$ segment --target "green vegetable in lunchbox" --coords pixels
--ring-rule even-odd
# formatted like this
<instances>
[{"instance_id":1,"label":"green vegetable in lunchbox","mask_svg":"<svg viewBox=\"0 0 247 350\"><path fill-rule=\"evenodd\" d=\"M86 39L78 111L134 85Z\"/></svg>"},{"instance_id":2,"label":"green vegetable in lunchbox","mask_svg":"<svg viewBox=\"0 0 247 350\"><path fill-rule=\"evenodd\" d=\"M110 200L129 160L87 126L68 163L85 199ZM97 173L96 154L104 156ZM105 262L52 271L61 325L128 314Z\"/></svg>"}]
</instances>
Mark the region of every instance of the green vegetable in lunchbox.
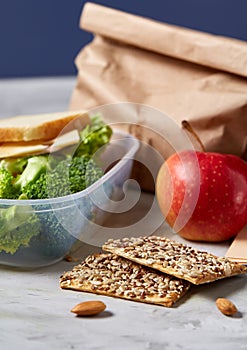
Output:
<instances>
[{"instance_id":1,"label":"green vegetable in lunchbox","mask_svg":"<svg viewBox=\"0 0 247 350\"><path fill-rule=\"evenodd\" d=\"M86 155L84 154L92 155L101 147L108 143L111 137L112 133L112 129L106 124L104 122L99 115L95 115L97 116L92 117L92 123L86 126L80 133L80 144L77 149L75 153L75 156Z\"/></svg>"},{"instance_id":2,"label":"green vegetable in lunchbox","mask_svg":"<svg viewBox=\"0 0 247 350\"><path fill-rule=\"evenodd\" d=\"M32 211L32 206L12 206L6 209L0 208L0 251L4 251L11 254L15 253L20 246L28 246L30 241L32 237L37 235L40 233L41 227L38 217Z\"/></svg>"},{"instance_id":3,"label":"green vegetable in lunchbox","mask_svg":"<svg viewBox=\"0 0 247 350\"><path fill-rule=\"evenodd\" d=\"M16 192L13 185L14 179L13 175L5 168L4 167L0 167L0 198L11 199L12 199L16 197Z\"/></svg>"},{"instance_id":4,"label":"green vegetable in lunchbox","mask_svg":"<svg viewBox=\"0 0 247 350\"><path fill-rule=\"evenodd\" d=\"M78 157L68 157L57 164L55 168L50 171L43 172L37 180L29 183L23 188L23 195L25 195L27 199L42 199L59 197L78 192L83 190L96 181L103 175L103 171L90 156L82 156Z\"/></svg>"}]
</instances>

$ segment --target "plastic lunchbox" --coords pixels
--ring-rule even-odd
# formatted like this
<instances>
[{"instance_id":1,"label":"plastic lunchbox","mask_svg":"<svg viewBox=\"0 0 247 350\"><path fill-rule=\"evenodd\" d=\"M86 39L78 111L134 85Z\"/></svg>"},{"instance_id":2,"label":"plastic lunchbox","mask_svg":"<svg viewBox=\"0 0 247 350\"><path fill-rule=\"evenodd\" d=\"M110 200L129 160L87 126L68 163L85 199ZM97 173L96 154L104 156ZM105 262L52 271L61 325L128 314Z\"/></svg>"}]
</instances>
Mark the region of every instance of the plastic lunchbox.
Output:
<instances>
[{"instance_id":1,"label":"plastic lunchbox","mask_svg":"<svg viewBox=\"0 0 247 350\"><path fill-rule=\"evenodd\" d=\"M98 160L104 171L104 175L100 179L84 190L80 192L62 197L39 200L10 200L0 199L0 211L11 207L21 215L28 218L32 216L37 220L37 224L30 225L30 220L25 220L21 225L10 230L7 239L11 240L11 247L13 247L13 241L19 241L15 251L6 249L0 252L0 264L4 265L27 268L36 268L53 264L63 259L76 243L90 240L90 236L99 231L102 224L109 213L107 209L110 204L111 212L117 211L118 202L117 198L123 187L126 180L129 179L135 154L139 147L139 141L129 134L118 131L114 131L111 141L100 154ZM1 233L0 227L0 239L6 239ZM6 247L8 247L8 242L4 242ZM13 215L13 224L15 219L15 215ZM18 245L21 240L22 244Z\"/></svg>"}]
</instances>

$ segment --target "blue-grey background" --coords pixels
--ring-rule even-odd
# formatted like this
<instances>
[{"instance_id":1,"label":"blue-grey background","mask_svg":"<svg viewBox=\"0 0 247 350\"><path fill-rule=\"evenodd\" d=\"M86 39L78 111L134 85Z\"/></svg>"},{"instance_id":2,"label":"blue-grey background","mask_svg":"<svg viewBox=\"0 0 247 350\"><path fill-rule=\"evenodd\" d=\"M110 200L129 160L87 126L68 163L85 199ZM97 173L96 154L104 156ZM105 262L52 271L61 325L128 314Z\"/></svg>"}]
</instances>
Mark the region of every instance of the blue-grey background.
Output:
<instances>
[{"instance_id":1,"label":"blue-grey background","mask_svg":"<svg viewBox=\"0 0 247 350\"><path fill-rule=\"evenodd\" d=\"M78 0L0 0L0 78L16 77L76 75L76 70L74 63L74 59L79 50L92 39L92 35L79 29L79 20L83 6L86 1ZM91 1L104 5L160 21L187 27L203 31L235 38L247 41L247 0L130 0L126 1L114 0L107 0L103 1Z\"/></svg>"}]
</instances>

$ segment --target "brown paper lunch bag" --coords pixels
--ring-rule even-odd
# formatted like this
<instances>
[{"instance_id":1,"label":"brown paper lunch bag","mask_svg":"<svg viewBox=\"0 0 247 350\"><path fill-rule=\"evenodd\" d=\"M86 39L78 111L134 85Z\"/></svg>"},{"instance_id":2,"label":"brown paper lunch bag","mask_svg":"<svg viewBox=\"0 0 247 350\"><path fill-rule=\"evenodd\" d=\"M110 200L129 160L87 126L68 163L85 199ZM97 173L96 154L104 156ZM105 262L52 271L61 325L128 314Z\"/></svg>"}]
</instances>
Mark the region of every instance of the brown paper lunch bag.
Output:
<instances>
[{"instance_id":1,"label":"brown paper lunch bag","mask_svg":"<svg viewBox=\"0 0 247 350\"><path fill-rule=\"evenodd\" d=\"M163 23L91 3L85 3L80 21L81 28L94 34L94 38L91 43L82 48L75 61L78 72L77 82L71 97L69 109L92 109L108 104L124 102L134 102L135 113L114 113L104 116L107 122L112 123L123 122L129 125L128 131L154 147L163 157L167 156L162 145L162 132L165 126L161 115L168 115L180 126L183 119L188 121L200 138L207 151L236 154L247 161L247 43L239 40L218 36ZM151 106L162 113L153 121L149 113L138 113L138 106ZM142 173L139 177L144 189L153 190L154 182ZM138 166L134 175L138 178Z\"/></svg>"}]
</instances>

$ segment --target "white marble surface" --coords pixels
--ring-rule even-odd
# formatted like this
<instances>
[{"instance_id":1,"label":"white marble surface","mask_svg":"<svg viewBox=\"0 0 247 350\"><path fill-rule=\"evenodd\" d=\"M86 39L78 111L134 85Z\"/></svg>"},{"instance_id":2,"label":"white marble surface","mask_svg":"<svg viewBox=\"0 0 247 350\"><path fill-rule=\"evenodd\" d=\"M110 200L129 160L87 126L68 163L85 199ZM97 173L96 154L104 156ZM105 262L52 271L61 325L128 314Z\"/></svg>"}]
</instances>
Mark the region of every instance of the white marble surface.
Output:
<instances>
[{"instance_id":1,"label":"white marble surface","mask_svg":"<svg viewBox=\"0 0 247 350\"><path fill-rule=\"evenodd\" d=\"M167 308L117 299L59 289L59 277L64 271L72 268L77 263L63 261L52 266L34 270L25 270L0 266L1 281L0 286L0 350L9 350L21 348L26 350L45 349L72 349L99 350L112 349L145 350L202 350L206 349L215 350L245 350L247 346L247 276L240 276L223 280L203 286L193 287L186 297L173 308ZM23 80L0 80L0 116L5 117L17 114L56 111L66 109L75 80L71 78L50 78ZM97 317L89 318L79 318L70 312L71 308L79 302L92 299L103 300L107 306L106 311ZM226 317L217 310L215 303L216 297L229 297L237 306L240 312L234 317ZM98 249L90 246L83 246L74 255L81 258ZM227 249L226 244L217 246L207 246L207 249L221 254ZM144 206L152 199L148 194L143 201ZM157 233L163 232L166 228L164 224L158 228ZM154 221L160 216L157 212L157 217L153 216Z\"/></svg>"}]
</instances>

